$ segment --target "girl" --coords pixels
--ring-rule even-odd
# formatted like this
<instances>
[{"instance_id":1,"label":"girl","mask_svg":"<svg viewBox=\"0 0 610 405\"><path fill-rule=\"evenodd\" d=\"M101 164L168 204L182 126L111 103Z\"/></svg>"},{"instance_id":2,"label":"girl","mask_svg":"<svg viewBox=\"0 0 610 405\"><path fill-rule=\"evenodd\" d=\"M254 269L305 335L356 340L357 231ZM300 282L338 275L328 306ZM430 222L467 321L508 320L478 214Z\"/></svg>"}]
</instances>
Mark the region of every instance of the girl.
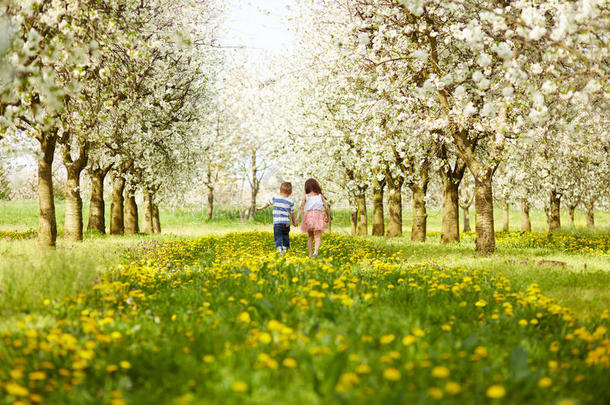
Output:
<instances>
[{"instance_id":1,"label":"girl","mask_svg":"<svg viewBox=\"0 0 610 405\"><path fill-rule=\"evenodd\" d=\"M330 220L330 211L327 203L322 195L321 187L315 179L311 178L305 182L305 195L301 203L296 221L298 225L303 209L305 212L301 226L301 230L309 235L308 243L309 259L317 255L321 244L321 236ZM312 245L315 238L315 249L312 253Z\"/></svg>"}]
</instances>

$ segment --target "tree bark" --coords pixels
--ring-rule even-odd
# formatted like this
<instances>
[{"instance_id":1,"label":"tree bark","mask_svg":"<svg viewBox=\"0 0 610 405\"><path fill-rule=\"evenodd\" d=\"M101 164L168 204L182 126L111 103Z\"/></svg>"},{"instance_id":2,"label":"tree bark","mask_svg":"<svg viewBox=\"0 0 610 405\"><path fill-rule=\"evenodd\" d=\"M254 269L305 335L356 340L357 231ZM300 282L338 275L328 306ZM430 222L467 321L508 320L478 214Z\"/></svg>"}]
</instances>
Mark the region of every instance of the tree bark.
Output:
<instances>
[{"instance_id":1,"label":"tree bark","mask_svg":"<svg viewBox=\"0 0 610 405\"><path fill-rule=\"evenodd\" d=\"M372 231L372 235L377 236L384 236L384 224L383 199L385 183L385 180L380 181L376 178L374 179L373 202Z\"/></svg>"},{"instance_id":2,"label":"tree bark","mask_svg":"<svg viewBox=\"0 0 610 405\"><path fill-rule=\"evenodd\" d=\"M462 209L463 216L464 220L463 232L471 232L469 210L472 204L474 197L474 193L473 196L472 194L468 200L469 201L463 201L458 199L459 204ZM459 194L459 188L458 190L458 196Z\"/></svg>"},{"instance_id":3,"label":"tree bark","mask_svg":"<svg viewBox=\"0 0 610 405\"><path fill-rule=\"evenodd\" d=\"M211 220L213 215L214 201L214 187L210 186L207 186L208 190L207 199L208 200L207 215L206 219L207 221Z\"/></svg>"},{"instance_id":4,"label":"tree bark","mask_svg":"<svg viewBox=\"0 0 610 405\"><path fill-rule=\"evenodd\" d=\"M425 242L426 238L427 224L427 215L425 203L425 192L423 188L415 185L411 187L413 198L413 212L412 214L413 218L412 222L411 239L412 241Z\"/></svg>"},{"instance_id":5,"label":"tree bark","mask_svg":"<svg viewBox=\"0 0 610 405\"><path fill-rule=\"evenodd\" d=\"M79 158L72 162L70 154L69 147L64 148L64 165L67 171L66 192L66 202L64 228L64 239L70 242L83 241L83 225L82 198L80 192L80 175L86 166L88 157L88 151L86 145L80 148L79 154Z\"/></svg>"},{"instance_id":6,"label":"tree bark","mask_svg":"<svg viewBox=\"0 0 610 405\"><path fill-rule=\"evenodd\" d=\"M52 166L57 139L56 134L44 134L40 141L42 155L38 162L38 185L39 207L39 223L37 241L38 246L41 250L49 248L54 248L56 245L57 229L55 211L52 177Z\"/></svg>"},{"instance_id":7,"label":"tree bark","mask_svg":"<svg viewBox=\"0 0 610 405\"><path fill-rule=\"evenodd\" d=\"M104 180L107 173L108 169L96 169L90 171L89 175L90 175L92 189L91 191L89 219L87 229L89 231L97 231L105 235L105 213L104 190Z\"/></svg>"},{"instance_id":8,"label":"tree bark","mask_svg":"<svg viewBox=\"0 0 610 405\"><path fill-rule=\"evenodd\" d=\"M389 176L386 176L386 180L388 185L388 213L389 215L386 234L387 237L397 237L402 236L402 187L404 180L403 178L393 179Z\"/></svg>"},{"instance_id":9,"label":"tree bark","mask_svg":"<svg viewBox=\"0 0 610 405\"><path fill-rule=\"evenodd\" d=\"M368 219L367 214L366 199L365 195L364 190L360 190L362 191L356 198L357 214L357 218L356 235L368 235Z\"/></svg>"},{"instance_id":10,"label":"tree bark","mask_svg":"<svg viewBox=\"0 0 610 405\"><path fill-rule=\"evenodd\" d=\"M429 182L429 164L427 160L421 165L420 172L420 184L412 183L409 186L413 195L413 210L412 214L413 218L412 224L411 239L412 241L425 242L427 229L427 214L426 210L425 199ZM410 172L413 173L414 171L411 166Z\"/></svg>"},{"instance_id":11,"label":"tree bark","mask_svg":"<svg viewBox=\"0 0 610 405\"><path fill-rule=\"evenodd\" d=\"M153 218L153 195L149 192L144 192L144 214L142 232L145 233L150 234L154 233Z\"/></svg>"},{"instance_id":12,"label":"tree bark","mask_svg":"<svg viewBox=\"0 0 610 405\"><path fill-rule=\"evenodd\" d=\"M135 196L131 190L125 188L124 207L124 230L125 234L132 235L139 233L139 224L138 209L136 201Z\"/></svg>"},{"instance_id":13,"label":"tree bark","mask_svg":"<svg viewBox=\"0 0 610 405\"><path fill-rule=\"evenodd\" d=\"M595 203L593 202L587 202L589 203L585 203L586 213L587 223L587 227L592 228L595 226L594 215L594 209Z\"/></svg>"},{"instance_id":14,"label":"tree bark","mask_svg":"<svg viewBox=\"0 0 610 405\"><path fill-rule=\"evenodd\" d=\"M251 200L249 210L248 220L254 220L254 215L256 208L256 196L257 192L256 192L253 190L252 189L251 196Z\"/></svg>"},{"instance_id":15,"label":"tree bark","mask_svg":"<svg viewBox=\"0 0 610 405\"><path fill-rule=\"evenodd\" d=\"M482 254L489 254L495 252L494 216L493 218L493 195L492 182L493 172L491 169L487 169L478 176L475 176L475 221L476 243L476 251Z\"/></svg>"},{"instance_id":16,"label":"tree bark","mask_svg":"<svg viewBox=\"0 0 610 405\"><path fill-rule=\"evenodd\" d=\"M463 228L463 232L471 232L470 220L469 215L469 208L462 208L462 210L464 221Z\"/></svg>"},{"instance_id":17,"label":"tree bark","mask_svg":"<svg viewBox=\"0 0 610 405\"><path fill-rule=\"evenodd\" d=\"M357 208L355 208L351 210L350 215L351 235L356 235L357 234L358 216Z\"/></svg>"},{"instance_id":18,"label":"tree bark","mask_svg":"<svg viewBox=\"0 0 610 405\"><path fill-rule=\"evenodd\" d=\"M550 192L549 206L547 212L547 221L549 229L549 232L554 232L559 230L561 226L560 217L560 209L561 195L554 190Z\"/></svg>"},{"instance_id":19,"label":"tree bark","mask_svg":"<svg viewBox=\"0 0 610 405\"><path fill-rule=\"evenodd\" d=\"M443 195L442 218L441 239L441 243L446 244L455 243L459 243L459 200L458 195L459 187L459 183L456 184L451 178L444 176L443 181ZM466 226L467 217L465 217L465 228Z\"/></svg>"},{"instance_id":20,"label":"tree bark","mask_svg":"<svg viewBox=\"0 0 610 405\"><path fill-rule=\"evenodd\" d=\"M568 218L570 228L575 226L575 211L576 205L572 204L568 205Z\"/></svg>"},{"instance_id":21,"label":"tree bark","mask_svg":"<svg viewBox=\"0 0 610 405\"><path fill-rule=\"evenodd\" d=\"M256 203L257 195L259 190L260 182L257 175L258 173L258 168L256 164L256 151L252 151L252 158L251 162L252 166L251 175L251 199L248 218L251 220L254 220L254 215L256 208Z\"/></svg>"},{"instance_id":22,"label":"tree bark","mask_svg":"<svg viewBox=\"0 0 610 405\"><path fill-rule=\"evenodd\" d=\"M502 227L503 232L508 232L510 227L510 220L509 218L510 208L509 204L507 200L504 200L503 203L503 229Z\"/></svg>"},{"instance_id":23,"label":"tree bark","mask_svg":"<svg viewBox=\"0 0 610 405\"><path fill-rule=\"evenodd\" d=\"M460 204L459 197L459 188L467 167L466 162L458 156L455 161L455 163L452 168L450 155L444 141L440 146L440 157L444 164L440 171L443 182L443 196L442 215L441 238L441 243L446 244L455 243L459 243L459 208Z\"/></svg>"},{"instance_id":24,"label":"tree bark","mask_svg":"<svg viewBox=\"0 0 610 405\"><path fill-rule=\"evenodd\" d=\"M158 234L161 233L161 226L159 212L158 206L157 204L153 202L152 207L152 215L153 229L154 233Z\"/></svg>"},{"instance_id":25,"label":"tree bark","mask_svg":"<svg viewBox=\"0 0 610 405\"><path fill-rule=\"evenodd\" d=\"M524 198L522 199L521 200L521 231L524 232L531 232L531 224L530 215L529 213L530 209L529 204L525 198Z\"/></svg>"},{"instance_id":26,"label":"tree bark","mask_svg":"<svg viewBox=\"0 0 610 405\"><path fill-rule=\"evenodd\" d=\"M110 234L119 235L124 234L124 205L123 194L125 183L125 179L118 174L114 180L113 189L111 200Z\"/></svg>"}]
</instances>

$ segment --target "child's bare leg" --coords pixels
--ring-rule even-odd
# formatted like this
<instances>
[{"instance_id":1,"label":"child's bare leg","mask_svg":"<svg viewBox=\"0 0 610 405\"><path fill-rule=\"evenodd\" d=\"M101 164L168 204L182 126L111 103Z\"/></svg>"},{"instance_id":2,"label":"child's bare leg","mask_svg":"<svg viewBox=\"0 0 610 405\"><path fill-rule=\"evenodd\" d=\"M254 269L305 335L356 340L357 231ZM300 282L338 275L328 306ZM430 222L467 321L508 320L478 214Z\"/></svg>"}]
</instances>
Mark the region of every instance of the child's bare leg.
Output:
<instances>
[{"instance_id":1,"label":"child's bare leg","mask_svg":"<svg viewBox=\"0 0 610 405\"><path fill-rule=\"evenodd\" d=\"M313 243L314 239L314 233L313 231L309 231L308 234L308 247L309 257L311 258L313 253L312 252Z\"/></svg>"},{"instance_id":2,"label":"child's bare leg","mask_svg":"<svg viewBox=\"0 0 610 405\"><path fill-rule=\"evenodd\" d=\"M315 231L315 249L314 254L318 254L319 249L321 245L321 239L322 231Z\"/></svg>"}]
</instances>

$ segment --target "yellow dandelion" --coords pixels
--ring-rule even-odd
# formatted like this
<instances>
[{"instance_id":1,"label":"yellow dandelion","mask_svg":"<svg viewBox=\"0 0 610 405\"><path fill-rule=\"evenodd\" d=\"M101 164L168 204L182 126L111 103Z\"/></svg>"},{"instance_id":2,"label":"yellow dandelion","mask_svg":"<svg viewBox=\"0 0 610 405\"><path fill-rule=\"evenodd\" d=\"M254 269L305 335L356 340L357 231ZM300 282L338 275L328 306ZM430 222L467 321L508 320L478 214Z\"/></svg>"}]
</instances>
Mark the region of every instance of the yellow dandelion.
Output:
<instances>
[{"instance_id":1,"label":"yellow dandelion","mask_svg":"<svg viewBox=\"0 0 610 405\"><path fill-rule=\"evenodd\" d=\"M260 343L261 342L267 344L271 342L272 341L272 337L269 333L265 332L259 336Z\"/></svg>"},{"instance_id":2,"label":"yellow dandelion","mask_svg":"<svg viewBox=\"0 0 610 405\"><path fill-rule=\"evenodd\" d=\"M296 359L288 357L283 360L282 365L287 368L295 368L297 365Z\"/></svg>"},{"instance_id":3,"label":"yellow dandelion","mask_svg":"<svg viewBox=\"0 0 610 405\"><path fill-rule=\"evenodd\" d=\"M243 381L235 381L232 385L232 390L235 392L242 393L247 391L248 389L248 384Z\"/></svg>"},{"instance_id":4,"label":"yellow dandelion","mask_svg":"<svg viewBox=\"0 0 610 405\"><path fill-rule=\"evenodd\" d=\"M506 395L506 391L504 387L501 385L495 384L487 388L486 393L487 397L494 399L498 399L503 397Z\"/></svg>"},{"instance_id":5,"label":"yellow dandelion","mask_svg":"<svg viewBox=\"0 0 610 405\"><path fill-rule=\"evenodd\" d=\"M480 307L481 308L486 306L487 304L487 302L485 300L481 299L479 299L475 304L476 307Z\"/></svg>"},{"instance_id":6,"label":"yellow dandelion","mask_svg":"<svg viewBox=\"0 0 610 405\"><path fill-rule=\"evenodd\" d=\"M388 335L384 335L380 338L380 342L382 345L386 345L392 343L395 339L395 335L391 334L386 334Z\"/></svg>"},{"instance_id":7,"label":"yellow dandelion","mask_svg":"<svg viewBox=\"0 0 610 405\"><path fill-rule=\"evenodd\" d=\"M460 393L461 391L461 386L456 382L450 381L446 383L445 387L445 391L450 394L452 395L456 395Z\"/></svg>"},{"instance_id":8,"label":"yellow dandelion","mask_svg":"<svg viewBox=\"0 0 610 405\"><path fill-rule=\"evenodd\" d=\"M243 312L238 316L238 320L245 323L249 323L251 322L251 318L249 313L247 312Z\"/></svg>"},{"instance_id":9,"label":"yellow dandelion","mask_svg":"<svg viewBox=\"0 0 610 405\"><path fill-rule=\"evenodd\" d=\"M447 367L443 366L437 366L432 369L431 373L433 377L437 378L442 379L449 377L450 373L450 371Z\"/></svg>"},{"instance_id":10,"label":"yellow dandelion","mask_svg":"<svg viewBox=\"0 0 610 405\"><path fill-rule=\"evenodd\" d=\"M120 361L119 366L124 369L128 369L131 368L131 363L129 361L123 360L124 361Z\"/></svg>"},{"instance_id":11,"label":"yellow dandelion","mask_svg":"<svg viewBox=\"0 0 610 405\"><path fill-rule=\"evenodd\" d=\"M422 329L418 327L414 327L412 331L413 335L417 337L423 337L425 335L425 331Z\"/></svg>"},{"instance_id":12,"label":"yellow dandelion","mask_svg":"<svg viewBox=\"0 0 610 405\"><path fill-rule=\"evenodd\" d=\"M29 379L32 380L38 380L38 381L47 379L46 378L46 376L45 372L41 371L37 371L29 373Z\"/></svg>"},{"instance_id":13,"label":"yellow dandelion","mask_svg":"<svg viewBox=\"0 0 610 405\"><path fill-rule=\"evenodd\" d=\"M37 394L34 393L29 396L29 400L34 403L39 403L43 401L43 397L41 395Z\"/></svg>"},{"instance_id":14,"label":"yellow dandelion","mask_svg":"<svg viewBox=\"0 0 610 405\"><path fill-rule=\"evenodd\" d=\"M429 390L429 394L431 398L439 400L443 398L443 392L440 388L436 387L431 387Z\"/></svg>"},{"instance_id":15,"label":"yellow dandelion","mask_svg":"<svg viewBox=\"0 0 610 405\"><path fill-rule=\"evenodd\" d=\"M396 381L400 379L401 375L400 371L395 368L391 367L384 370L383 375L384 378L391 381Z\"/></svg>"},{"instance_id":16,"label":"yellow dandelion","mask_svg":"<svg viewBox=\"0 0 610 405\"><path fill-rule=\"evenodd\" d=\"M9 395L16 396L26 396L30 393L29 392L26 388L14 382L10 382L5 385L5 389L8 393Z\"/></svg>"},{"instance_id":17,"label":"yellow dandelion","mask_svg":"<svg viewBox=\"0 0 610 405\"><path fill-rule=\"evenodd\" d=\"M406 335L402 340L402 344L405 346L409 346L416 342L416 338L412 335Z\"/></svg>"},{"instance_id":18,"label":"yellow dandelion","mask_svg":"<svg viewBox=\"0 0 610 405\"><path fill-rule=\"evenodd\" d=\"M538 382L538 386L541 388L547 388L551 386L552 384L552 379L549 377L542 377Z\"/></svg>"},{"instance_id":19,"label":"yellow dandelion","mask_svg":"<svg viewBox=\"0 0 610 405\"><path fill-rule=\"evenodd\" d=\"M355 369L356 373L361 374L367 374L371 372L371 367L367 364L359 364Z\"/></svg>"}]
</instances>

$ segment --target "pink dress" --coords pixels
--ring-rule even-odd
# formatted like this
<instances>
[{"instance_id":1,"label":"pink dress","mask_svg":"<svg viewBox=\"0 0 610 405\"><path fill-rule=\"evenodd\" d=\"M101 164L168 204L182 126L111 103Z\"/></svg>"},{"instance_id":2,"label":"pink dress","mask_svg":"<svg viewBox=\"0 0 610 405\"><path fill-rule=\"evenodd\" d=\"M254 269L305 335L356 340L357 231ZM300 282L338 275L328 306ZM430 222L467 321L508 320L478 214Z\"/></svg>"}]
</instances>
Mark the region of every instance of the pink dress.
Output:
<instances>
[{"instance_id":1,"label":"pink dress","mask_svg":"<svg viewBox=\"0 0 610 405\"><path fill-rule=\"evenodd\" d=\"M310 196L306 194L305 210L305 214L301 224L301 230L306 233L314 231L325 231L327 227L327 223L325 220L324 206L321 195Z\"/></svg>"}]
</instances>

